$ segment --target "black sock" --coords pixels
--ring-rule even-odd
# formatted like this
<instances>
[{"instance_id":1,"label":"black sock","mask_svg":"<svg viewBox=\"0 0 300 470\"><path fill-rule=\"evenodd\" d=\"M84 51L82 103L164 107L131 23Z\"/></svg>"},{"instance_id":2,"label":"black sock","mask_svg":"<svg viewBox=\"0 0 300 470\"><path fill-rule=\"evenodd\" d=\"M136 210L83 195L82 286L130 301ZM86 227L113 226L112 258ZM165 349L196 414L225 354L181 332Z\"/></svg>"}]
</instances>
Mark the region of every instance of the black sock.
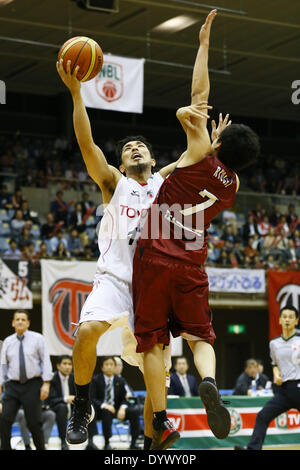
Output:
<instances>
[{"instance_id":1,"label":"black sock","mask_svg":"<svg viewBox=\"0 0 300 470\"><path fill-rule=\"evenodd\" d=\"M216 383L215 379L211 377L206 377L202 380L205 381L212 383L216 386L217 386Z\"/></svg>"},{"instance_id":2,"label":"black sock","mask_svg":"<svg viewBox=\"0 0 300 470\"><path fill-rule=\"evenodd\" d=\"M144 445L143 449L146 450L150 450L150 449L152 442L152 438L148 437L149 436L144 435Z\"/></svg>"},{"instance_id":3,"label":"black sock","mask_svg":"<svg viewBox=\"0 0 300 470\"><path fill-rule=\"evenodd\" d=\"M156 421L157 422L161 423L167 420L167 417L166 410L161 410L163 411L155 412L154 413L154 417Z\"/></svg>"},{"instance_id":4,"label":"black sock","mask_svg":"<svg viewBox=\"0 0 300 470\"><path fill-rule=\"evenodd\" d=\"M89 394L90 384L83 385L79 385L75 384L76 393L76 397L80 399L84 399L88 400L89 398Z\"/></svg>"}]
</instances>

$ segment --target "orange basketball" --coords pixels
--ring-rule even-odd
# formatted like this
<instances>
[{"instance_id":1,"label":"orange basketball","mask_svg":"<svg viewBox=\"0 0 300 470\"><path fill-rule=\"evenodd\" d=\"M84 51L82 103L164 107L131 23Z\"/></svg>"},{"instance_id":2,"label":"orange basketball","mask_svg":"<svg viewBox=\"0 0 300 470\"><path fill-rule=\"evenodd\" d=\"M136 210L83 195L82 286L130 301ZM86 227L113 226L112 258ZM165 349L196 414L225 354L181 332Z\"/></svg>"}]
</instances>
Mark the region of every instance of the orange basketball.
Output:
<instances>
[{"instance_id":1,"label":"orange basketball","mask_svg":"<svg viewBox=\"0 0 300 470\"><path fill-rule=\"evenodd\" d=\"M62 58L65 71L67 62L69 59L71 62L71 73L78 64L80 67L77 74L77 78L82 82L90 80L96 76L101 71L103 64L103 53L101 48L96 41L90 38L82 36L78 36L70 39L63 44L58 54L58 61Z\"/></svg>"}]
</instances>

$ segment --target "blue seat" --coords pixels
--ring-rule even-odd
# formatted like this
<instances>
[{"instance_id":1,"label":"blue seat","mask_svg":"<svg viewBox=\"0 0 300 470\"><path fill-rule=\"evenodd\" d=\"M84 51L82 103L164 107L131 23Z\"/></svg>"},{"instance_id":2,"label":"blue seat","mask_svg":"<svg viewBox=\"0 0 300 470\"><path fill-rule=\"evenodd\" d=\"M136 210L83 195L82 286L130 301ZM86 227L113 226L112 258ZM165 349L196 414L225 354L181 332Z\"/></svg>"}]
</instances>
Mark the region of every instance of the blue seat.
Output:
<instances>
[{"instance_id":1,"label":"blue seat","mask_svg":"<svg viewBox=\"0 0 300 470\"><path fill-rule=\"evenodd\" d=\"M93 241L96 233L96 231L94 227L89 227L91 228L87 228L85 231L88 235L90 241Z\"/></svg>"},{"instance_id":2,"label":"blue seat","mask_svg":"<svg viewBox=\"0 0 300 470\"><path fill-rule=\"evenodd\" d=\"M5 222L1 221L0 224L0 236L2 237L6 237L11 236L11 231L10 226L8 222Z\"/></svg>"},{"instance_id":3,"label":"blue seat","mask_svg":"<svg viewBox=\"0 0 300 470\"><path fill-rule=\"evenodd\" d=\"M1 237L0 238L0 251L3 253L10 248L9 242L10 240L9 238Z\"/></svg>"},{"instance_id":4,"label":"blue seat","mask_svg":"<svg viewBox=\"0 0 300 470\"><path fill-rule=\"evenodd\" d=\"M0 221L6 222L10 220L10 218L8 214L8 211L5 209L0 209Z\"/></svg>"},{"instance_id":5,"label":"blue seat","mask_svg":"<svg viewBox=\"0 0 300 470\"><path fill-rule=\"evenodd\" d=\"M31 233L35 239L39 239L41 236L41 231L39 226L35 224L34 224L31 229Z\"/></svg>"},{"instance_id":6,"label":"blue seat","mask_svg":"<svg viewBox=\"0 0 300 470\"><path fill-rule=\"evenodd\" d=\"M97 221L95 217L91 216L89 216L86 222L86 226L89 227L93 227L93 226L95 227L97 223Z\"/></svg>"}]
</instances>

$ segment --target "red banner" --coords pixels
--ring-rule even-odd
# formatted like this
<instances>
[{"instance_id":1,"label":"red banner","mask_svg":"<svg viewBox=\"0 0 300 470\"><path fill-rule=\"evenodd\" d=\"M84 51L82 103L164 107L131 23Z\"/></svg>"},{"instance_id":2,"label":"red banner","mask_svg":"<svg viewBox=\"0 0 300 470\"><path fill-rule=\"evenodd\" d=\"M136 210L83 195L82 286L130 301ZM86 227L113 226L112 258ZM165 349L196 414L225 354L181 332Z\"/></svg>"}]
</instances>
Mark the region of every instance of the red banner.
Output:
<instances>
[{"instance_id":1,"label":"red banner","mask_svg":"<svg viewBox=\"0 0 300 470\"><path fill-rule=\"evenodd\" d=\"M285 271L287 272L267 270L268 288L269 316L269 336L270 340L277 336L281 335L282 331L279 322L279 313L281 308L288 304L291 304L299 310L300 304L300 271Z\"/></svg>"}]
</instances>

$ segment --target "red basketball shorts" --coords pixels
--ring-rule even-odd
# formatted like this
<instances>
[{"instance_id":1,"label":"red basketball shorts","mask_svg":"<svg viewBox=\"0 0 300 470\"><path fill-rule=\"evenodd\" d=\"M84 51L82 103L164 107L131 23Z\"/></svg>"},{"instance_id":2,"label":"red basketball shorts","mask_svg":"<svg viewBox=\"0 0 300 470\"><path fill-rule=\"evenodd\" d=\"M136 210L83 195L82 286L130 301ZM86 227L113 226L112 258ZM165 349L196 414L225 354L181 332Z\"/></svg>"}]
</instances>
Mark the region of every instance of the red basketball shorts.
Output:
<instances>
[{"instance_id":1,"label":"red basketball shorts","mask_svg":"<svg viewBox=\"0 0 300 470\"><path fill-rule=\"evenodd\" d=\"M149 350L156 344L168 345L170 341L170 331L175 338L183 333L187 333L214 345L215 335L212 326L212 313L209 307L208 300L209 291L207 275L204 269L198 266L180 261L170 257L154 253L150 250L137 248L134 259L133 268L133 296L134 318L134 333L138 344L136 351L141 352Z\"/></svg>"}]
</instances>

